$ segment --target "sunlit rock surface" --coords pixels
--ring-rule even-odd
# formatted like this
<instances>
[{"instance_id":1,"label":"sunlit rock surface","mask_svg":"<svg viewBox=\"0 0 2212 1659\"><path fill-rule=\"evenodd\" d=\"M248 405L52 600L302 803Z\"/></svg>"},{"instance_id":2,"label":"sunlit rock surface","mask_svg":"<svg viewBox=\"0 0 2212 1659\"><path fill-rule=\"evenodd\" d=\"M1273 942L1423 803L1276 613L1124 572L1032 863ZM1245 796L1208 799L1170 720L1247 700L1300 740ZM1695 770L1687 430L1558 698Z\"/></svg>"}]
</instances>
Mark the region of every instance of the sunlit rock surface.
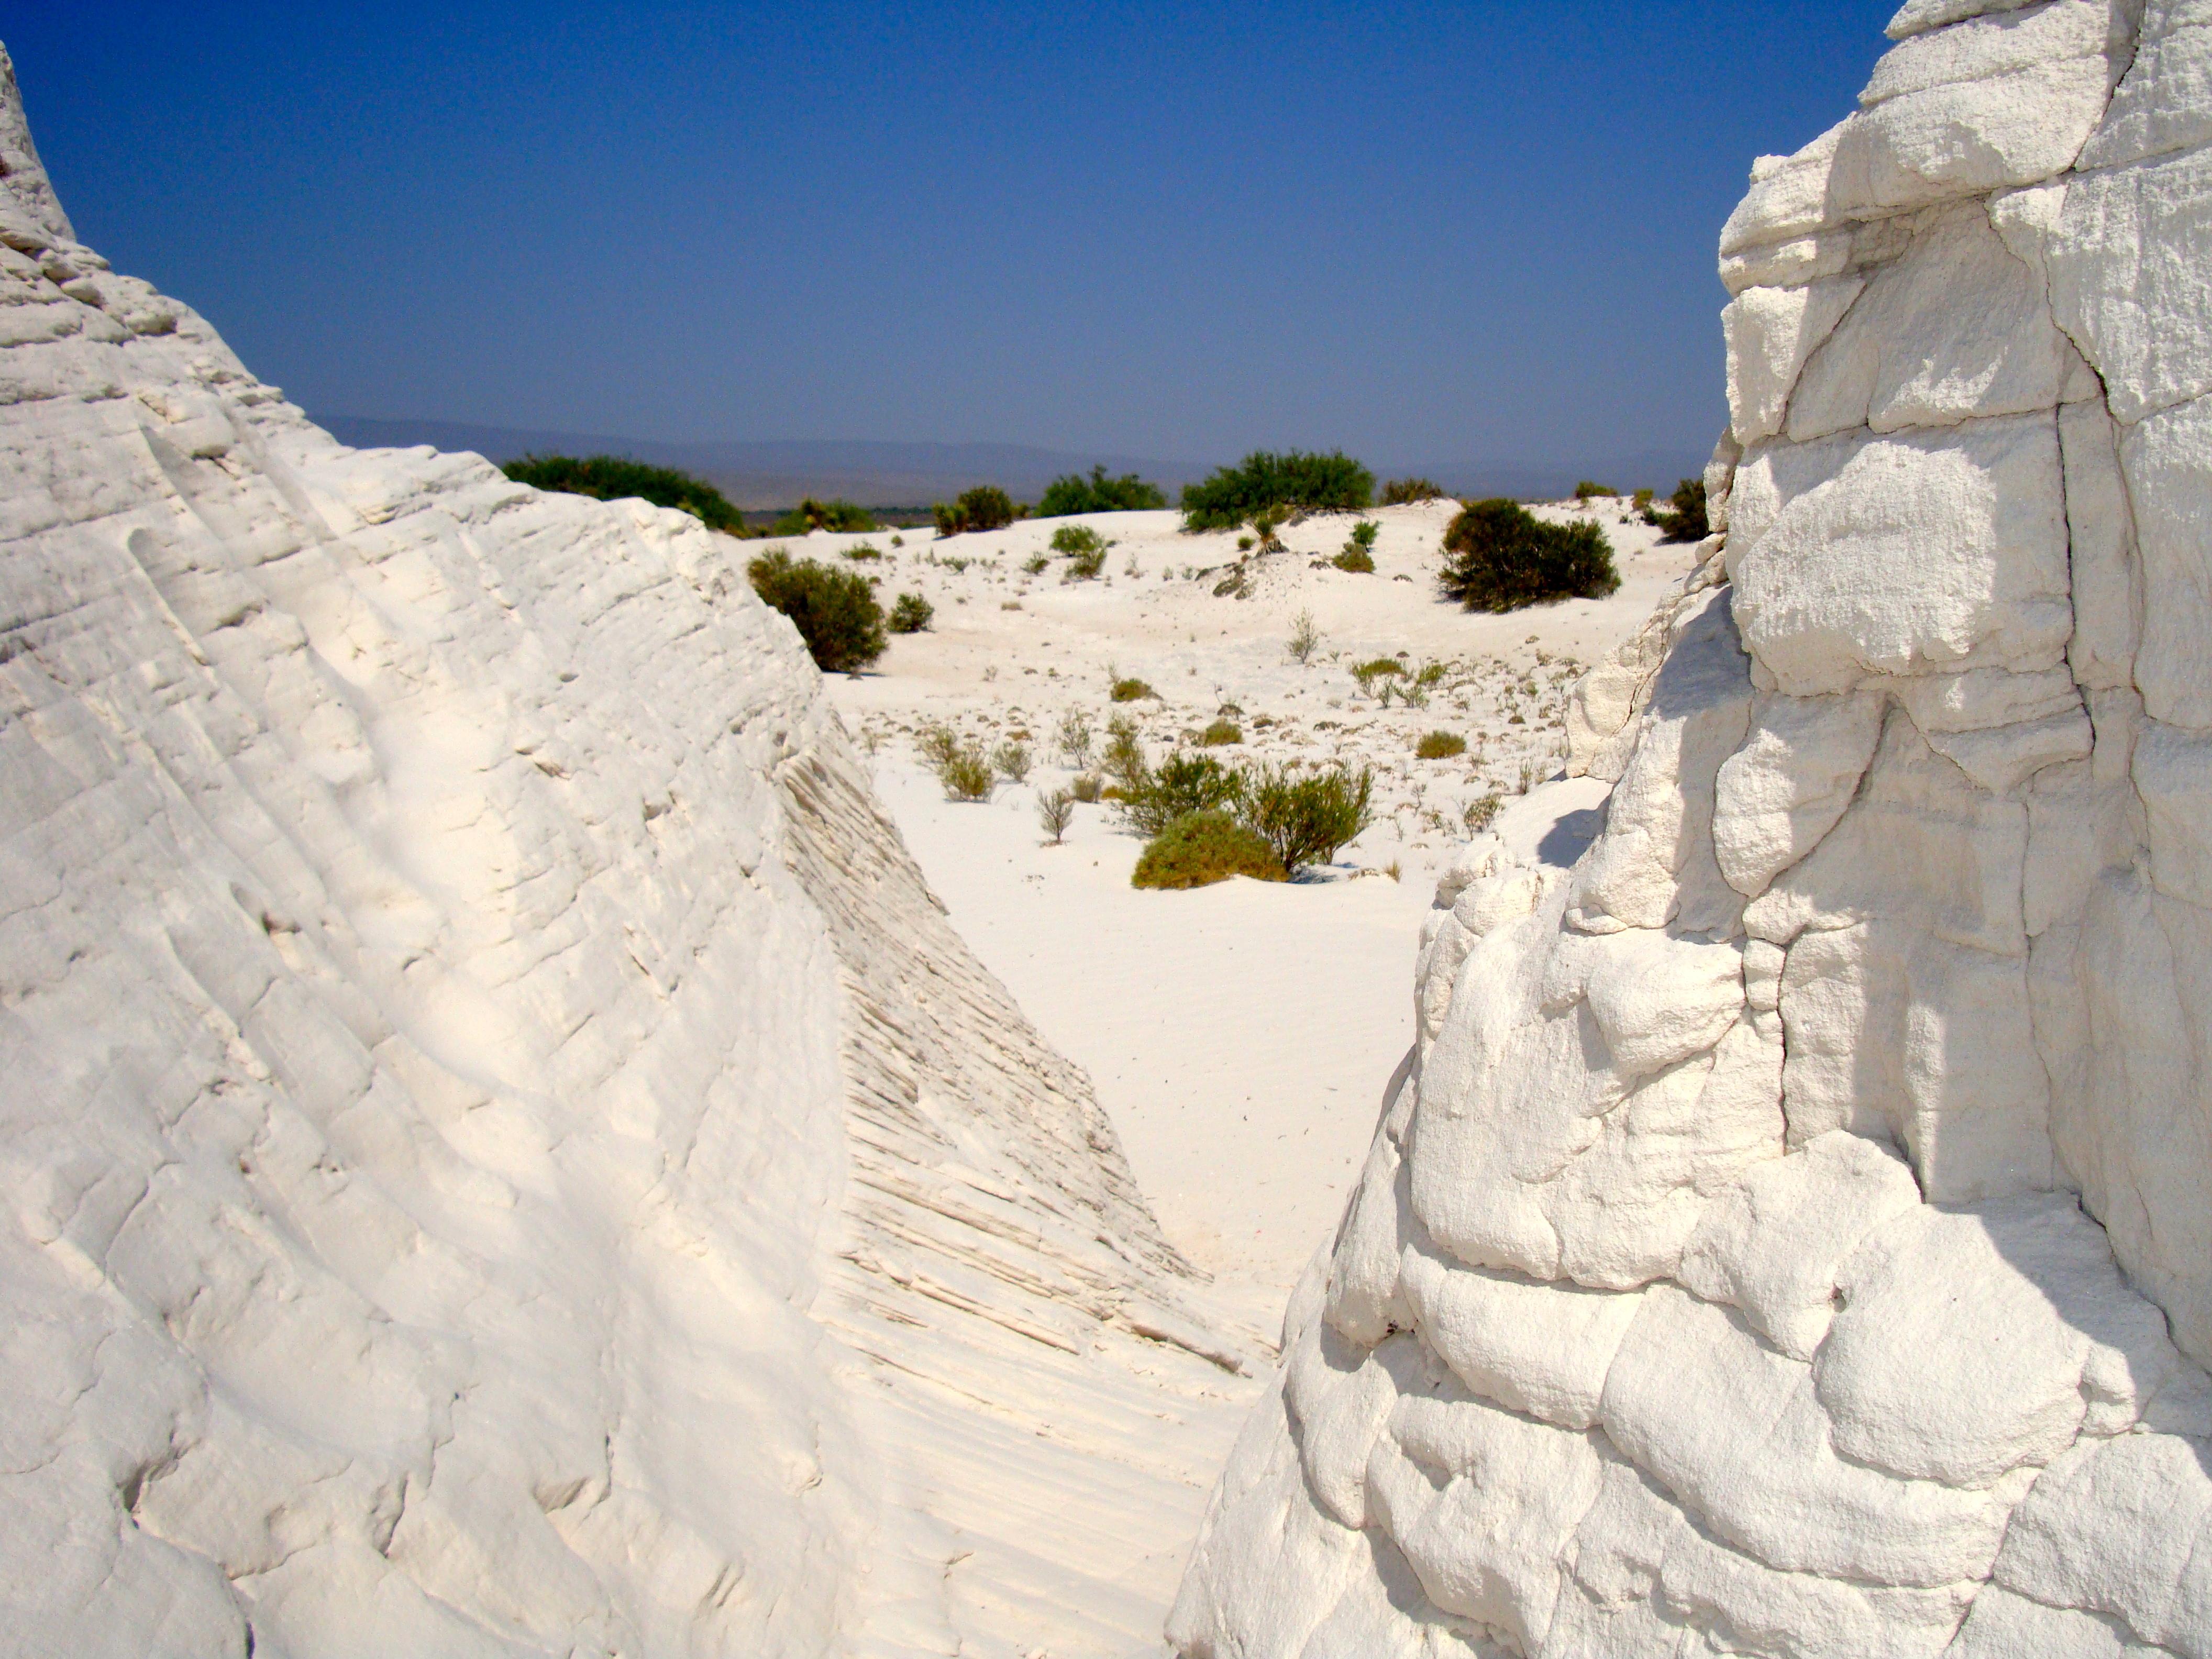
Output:
<instances>
[{"instance_id":1,"label":"sunlit rock surface","mask_svg":"<svg viewBox=\"0 0 2212 1659\"><path fill-rule=\"evenodd\" d=\"M1870 1656L2212 1655L2212 8L2197 0L1912 0L1856 112L1796 157L1763 160L1721 243L1732 422L1708 475L1717 532L1701 569L1577 696L1575 769L1613 782L1604 833L1550 860L1479 840L1440 889L1418 969L1421 1039L1394 1090L1358 1193L1291 1310L1285 1376L1239 1443L1170 1627L1186 1655Z\"/></svg>"},{"instance_id":2,"label":"sunlit rock surface","mask_svg":"<svg viewBox=\"0 0 2212 1659\"><path fill-rule=\"evenodd\" d=\"M1249 1348L1208 1334L1083 1077L1045 1046L951 933L856 768L794 632L750 594L738 546L679 514L528 491L474 457L343 449L243 369L203 320L80 246L40 167L0 56L0 1649L35 1655L478 1656L1124 1653L1152 1640Z\"/></svg>"}]
</instances>

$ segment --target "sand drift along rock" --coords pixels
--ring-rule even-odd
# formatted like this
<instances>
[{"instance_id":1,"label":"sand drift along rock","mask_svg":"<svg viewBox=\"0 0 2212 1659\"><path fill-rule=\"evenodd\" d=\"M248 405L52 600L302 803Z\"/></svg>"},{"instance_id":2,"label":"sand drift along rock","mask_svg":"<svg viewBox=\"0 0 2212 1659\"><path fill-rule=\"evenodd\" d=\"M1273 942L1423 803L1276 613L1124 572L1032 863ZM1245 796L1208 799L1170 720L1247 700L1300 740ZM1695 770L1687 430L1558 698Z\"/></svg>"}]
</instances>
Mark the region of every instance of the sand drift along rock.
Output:
<instances>
[{"instance_id":1,"label":"sand drift along rock","mask_svg":"<svg viewBox=\"0 0 2212 1659\"><path fill-rule=\"evenodd\" d=\"M1189 1656L1766 1654L1806 1656L2212 1654L2212 9L2191 0L1911 0L1857 112L1795 157L1764 160L1721 242L1733 425L1708 476L1718 532L1678 597L1579 693L1578 767L1614 782L1604 833L1568 868L1478 840L1440 887L1418 971L1420 1036L1337 1237L1291 1309L1285 1376L1239 1443L1170 1627Z\"/></svg>"},{"instance_id":2,"label":"sand drift along rock","mask_svg":"<svg viewBox=\"0 0 2212 1659\"><path fill-rule=\"evenodd\" d=\"M79 246L41 171L0 54L0 1648L80 1655L773 1655L1131 1650L1156 1629L1249 1348L1206 1328L1081 1074L1047 1048L952 933L860 775L793 629L750 592L738 547L679 514L528 491L474 457L343 449L246 372L202 320Z\"/></svg>"}]
</instances>

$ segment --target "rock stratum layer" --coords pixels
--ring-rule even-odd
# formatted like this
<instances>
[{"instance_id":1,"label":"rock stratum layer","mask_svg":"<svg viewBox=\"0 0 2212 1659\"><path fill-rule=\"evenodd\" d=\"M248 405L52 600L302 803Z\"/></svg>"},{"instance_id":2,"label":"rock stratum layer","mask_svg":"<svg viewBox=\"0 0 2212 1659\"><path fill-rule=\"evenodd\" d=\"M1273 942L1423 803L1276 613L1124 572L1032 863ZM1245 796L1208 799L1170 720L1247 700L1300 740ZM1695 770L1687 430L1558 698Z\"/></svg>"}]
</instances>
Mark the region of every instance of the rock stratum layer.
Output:
<instances>
[{"instance_id":1,"label":"rock stratum layer","mask_svg":"<svg viewBox=\"0 0 2212 1659\"><path fill-rule=\"evenodd\" d=\"M29 1655L482 1656L1113 1653L1155 1638L1186 1516L1194 1522L1241 1351L1209 1337L1082 1075L1046 1047L952 933L863 781L793 631L751 595L734 544L679 514L522 489L475 457L344 449L243 369L204 321L79 245L36 159L3 54L0 56L0 1650Z\"/></svg>"},{"instance_id":2,"label":"rock stratum layer","mask_svg":"<svg viewBox=\"0 0 2212 1659\"><path fill-rule=\"evenodd\" d=\"M1478 842L1441 887L1418 970L1419 1038L1340 1232L1291 1309L1285 1378L1239 1442L1170 1627L1182 1652L1211 1659L1370 1655L2207 1656L2212 1644L2212 7L2199 0L1911 1L1856 112L1795 156L1763 160L1721 243L1732 427L1708 476L1719 534L1679 598L1579 693L1577 763L1613 784L1603 834L1567 868Z\"/></svg>"}]
</instances>

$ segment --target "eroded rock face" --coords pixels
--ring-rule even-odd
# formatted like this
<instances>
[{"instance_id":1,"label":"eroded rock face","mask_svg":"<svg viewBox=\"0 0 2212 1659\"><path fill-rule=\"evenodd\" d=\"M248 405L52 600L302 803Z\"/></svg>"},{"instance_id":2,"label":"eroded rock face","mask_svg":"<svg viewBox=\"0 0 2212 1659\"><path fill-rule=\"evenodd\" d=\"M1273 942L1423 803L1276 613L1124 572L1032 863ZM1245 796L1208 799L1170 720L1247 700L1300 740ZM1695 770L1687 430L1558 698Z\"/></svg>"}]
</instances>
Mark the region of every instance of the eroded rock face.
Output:
<instances>
[{"instance_id":1,"label":"eroded rock face","mask_svg":"<svg viewBox=\"0 0 2212 1659\"><path fill-rule=\"evenodd\" d=\"M1616 781L1605 831L1571 869L1519 862L1480 841L1441 887L1419 963L1419 1035L1338 1237L1291 1310L1285 1380L1239 1446L1170 1626L1186 1655L2052 1655L2212 1652L2212 9L2199 0L1912 0L1856 113L1795 157L1762 161L1721 242L1732 422L1708 476L1717 527L1705 565L1576 699L1577 769Z\"/></svg>"},{"instance_id":2,"label":"eroded rock face","mask_svg":"<svg viewBox=\"0 0 2212 1659\"><path fill-rule=\"evenodd\" d=\"M1239 1359L1182 1303L1185 1273L1145 1211L1085 1079L1046 1047L951 933L854 763L793 630L751 595L738 546L678 513L532 492L474 457L343 449L246 372L202 320L78 245L40 169L0 53L0 1649L40 1654L459 1656L956 1653L1044 1631L1066 1651L1125 1651L1141 1639L1162 1509L1195 1510L1192 1409Z\"/></svg>"}]
</instances>

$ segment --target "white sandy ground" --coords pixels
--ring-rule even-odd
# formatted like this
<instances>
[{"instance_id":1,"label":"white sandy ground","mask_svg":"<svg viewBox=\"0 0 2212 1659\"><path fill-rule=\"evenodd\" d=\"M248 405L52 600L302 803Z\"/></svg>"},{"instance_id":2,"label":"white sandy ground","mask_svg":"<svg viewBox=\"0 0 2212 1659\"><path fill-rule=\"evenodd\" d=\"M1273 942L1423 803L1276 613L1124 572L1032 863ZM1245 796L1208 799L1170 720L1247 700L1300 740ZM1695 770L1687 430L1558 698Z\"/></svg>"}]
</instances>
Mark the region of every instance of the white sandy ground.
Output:
<instances>
[{"instance_id":1,"label":"white sandy ground","mask_svg":"<svg viewBox=\"0 0 2212 1659\"><path fill-rule=\"evenodd\" d=\"M937 609L930 632L896 637L873 673L830 682L842 718L874 751L875 783L958 931L1052 1042L1089 1071L1170 1240L1217 1279L1226 1310L1272 1336L1298 1269L1329 1238L1371 1133L1386 1084L1413 1040L1411 976L1418 929L1437 875L1463 837L1466 805L1557 769L1563 691L1577 672L1639 625L1690 556L1627 517L1626 502L1539 509L1562 521L1593 511L1613 542L1624 584L1615 595L1492 617L1465 613L1437 592L1442 534L1455 503L1380 509L1375 574L1314 567L1345 544L1353 517L1322 515L1285 531L1288 553L1253 561L1246 600L1213 594L1236 551L1233 534L1182 535L1171 512L1085 518L1115 543L1101 580L1064 582L1064 559L1034 577L1019 568L1065 520L1030 521L996 532L936 541L924 532L807 538L793 552L828 559L868 544L884 597L920 591ZM1188 893L1138 891L1128 882L1140 845L1107 806L1079 805L1064 847L1044 845L1036 799L1074 775L1054 743L1061 714L1079 708L1103 737L1110 669L1149 680L1161 696L1120 707L1139 720L1156 760L1233 704L1246 742L1210 750L1224 761L1337 758L1376 767L1378 822L1319 878L1283 886L1241 879ZM1002 784L988 804L952 803L914 750L913 734L933 721L994 744L1023 731L1039 760L1025 784ZM1382 707L1353 682L1352 664L1399 653L1450 665L1424 708ZM1312 611L1324 641L1304 667L1284 647L1299 610ZM1464 757L1420 763L1413 743L1435 728L1467 738Z\"/></svg>"}]
</instances>

